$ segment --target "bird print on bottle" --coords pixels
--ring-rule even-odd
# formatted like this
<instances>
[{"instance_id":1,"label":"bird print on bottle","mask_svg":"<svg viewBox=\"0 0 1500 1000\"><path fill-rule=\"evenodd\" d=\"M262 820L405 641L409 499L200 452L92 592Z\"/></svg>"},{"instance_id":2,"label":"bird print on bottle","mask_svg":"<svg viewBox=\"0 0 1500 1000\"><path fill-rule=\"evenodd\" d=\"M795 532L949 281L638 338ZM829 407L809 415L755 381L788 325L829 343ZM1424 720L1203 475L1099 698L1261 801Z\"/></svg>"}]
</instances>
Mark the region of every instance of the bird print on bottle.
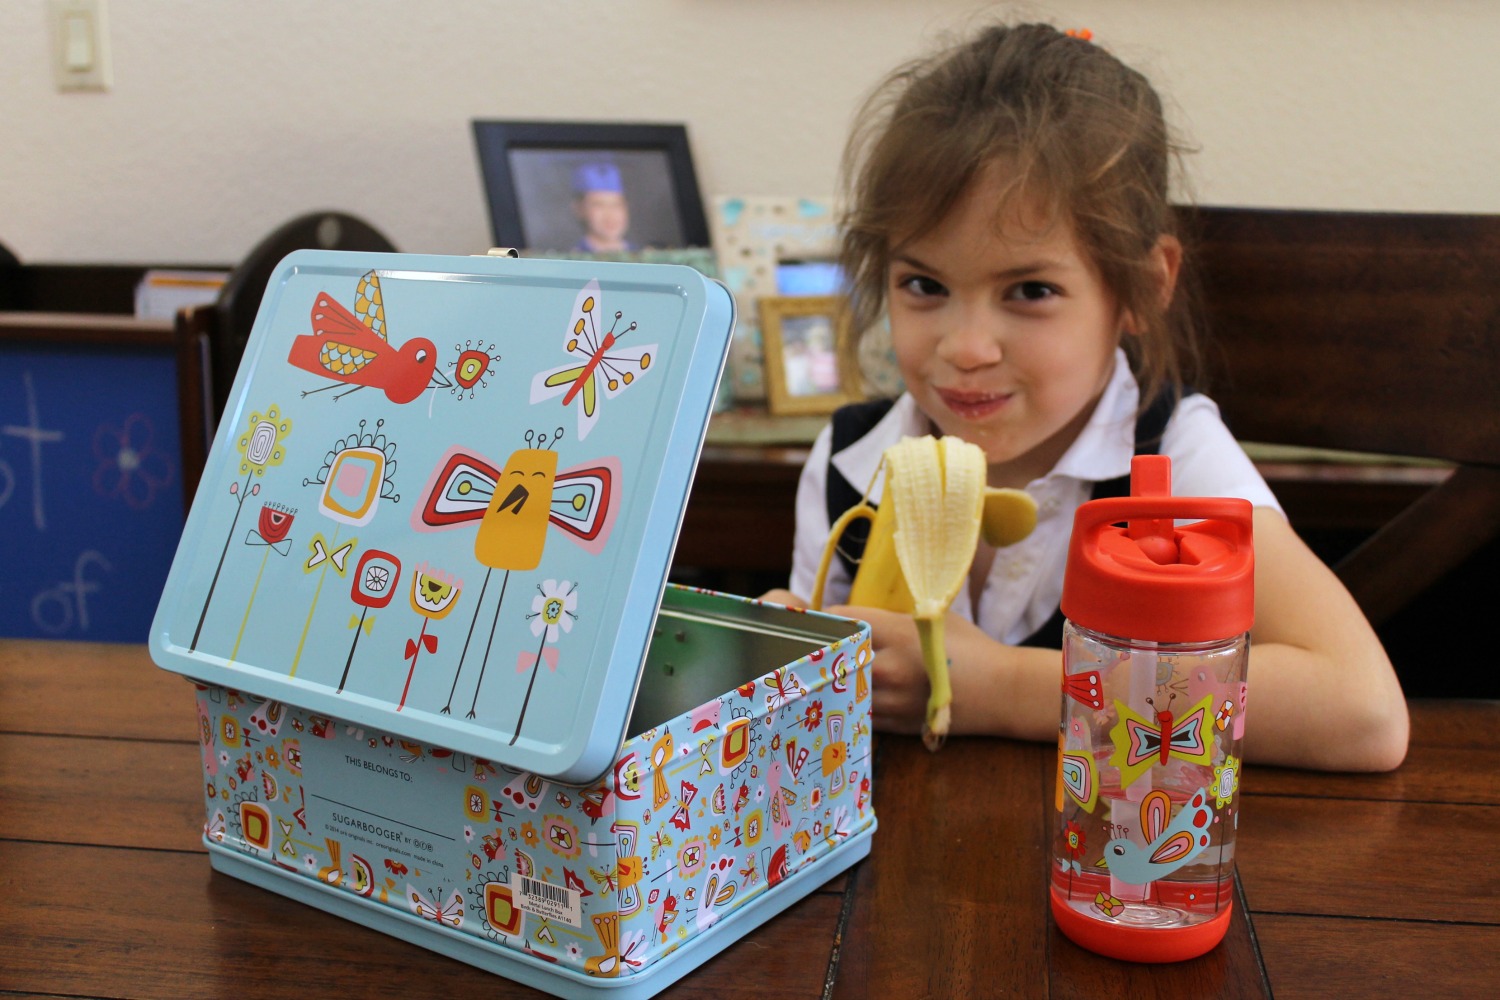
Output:
<instances>
[{"instance_id":1,"label":"bird print on bottle","mask_svg":"<svg viewBox=\"0 0 1500 1000\"><path fill-rule=\"evenodd\" d=\"M1103 857L1112 877L1126 884L1143 886L1162 878L1184 866L1208 846L1213 814L1207 803L1207 789L1197 789L1175 818L1168 821L1171 814L1171 800L1167 793L1159 789L1147 793L1140 806L1141 829L1147 844L1143 847L1126 838L1115 838L1105 845Z\"/></svg>"},{"instance_id":2,"label":"bird print on bottle","mask_svg":"<svg viewBox=\"0 0 1500 1000\"><path fill-rule=\"evenodd\" d=\"M429 387L451 387L452 383L437 367L437 350L431 340L414 336L398 348L389 343L379 275L372 269L359 279L353 314L327 292L319 292L309 315L313 332L295 337L287 360L296 367L335 380L336 384L302 392L304 396L345 385L353 387L334 395L335 400L365 387L380 388L391 402L398 404L410 403Z\"/></svg>"}]
</instances>

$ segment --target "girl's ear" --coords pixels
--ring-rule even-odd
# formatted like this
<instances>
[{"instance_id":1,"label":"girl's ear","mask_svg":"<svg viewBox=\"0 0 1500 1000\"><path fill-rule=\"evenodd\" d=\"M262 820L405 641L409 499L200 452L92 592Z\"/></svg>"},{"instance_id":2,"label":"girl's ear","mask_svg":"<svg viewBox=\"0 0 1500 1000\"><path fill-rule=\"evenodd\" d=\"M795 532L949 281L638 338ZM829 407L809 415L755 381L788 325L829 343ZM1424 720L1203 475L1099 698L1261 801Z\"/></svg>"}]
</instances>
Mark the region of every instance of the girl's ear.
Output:
<instances>
[{"instance_id":1,"label":"girl's ear","mask_svg":"<svg viewBox=\"0 0 1500 1000\"><path fill-rule=\"evenodd\" d=\"M1157 241L1150 254L1159 289L1160 303L1163 309L1169 308L1173 296L1180 271L1183 257L1183 249L1180 240L1172 235L1162 235Z\"/></svg>"},{"instance_id":2,"label":"girl's ear","mask_svg":"<svg viewBox=\"0 0 1500 1000\"><path fill-rule=\"evenodd\" d=\"M1148 255L1151 279L1156 288L1161 308L1166 311L1170 306L1182 264L1183 250L1180 240L1173 235L1161 235ZM1121 328L1126 335L1137 335L1139 331L1133 315L1127 311L1123 316Z\"/></svg>"}]
</instances>

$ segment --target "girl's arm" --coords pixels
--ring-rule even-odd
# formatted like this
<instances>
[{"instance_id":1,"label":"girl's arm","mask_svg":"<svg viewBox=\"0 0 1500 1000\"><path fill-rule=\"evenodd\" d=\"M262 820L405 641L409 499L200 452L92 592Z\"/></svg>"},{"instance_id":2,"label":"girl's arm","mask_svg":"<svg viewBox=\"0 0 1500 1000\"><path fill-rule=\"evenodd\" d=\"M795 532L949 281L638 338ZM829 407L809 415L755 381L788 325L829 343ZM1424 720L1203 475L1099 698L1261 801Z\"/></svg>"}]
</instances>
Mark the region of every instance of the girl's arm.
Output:
<instances>
[{"instance_id":1,"label":"girl's arm","mask_svg":"<svg viewBox=\"0 0 1500 1000\"><path fill-rule=\"evenodd\" d=\"M1257 507L1253 515L1256 562L1256 604L1248 679L1246 744L1248 758L1266 763L1331 770L1381 771L1398 767L1407 752L1409 724L1406 703L1389 660L1375 632L1341 582L1298 537L1283 516L1272 510Z\"/></svg>"},{"instance_id":2,"label":"girl's arm","mask_svg":"<svg viewBox=\"0 0 1500 1000\"><path fill-rule=\"evenodd\" d=\"M1357 605L1330 570L1304 545L1277 511L1257 508L1254 515L1256 554L1256 623L1252 632L1247 710L1247 757L1257 762L1329 770L1387 770L1398 766L1406 753L1408 730L1407 708L1388 658ZM1055 741L1060 709L1060 654L1054 650L1003 645L960 616L949 614L946 629L953 688L953 733L988 734L1035 740ZM925 714L927 683L912 617L879 609L843 606L829 612L863 619L871 623L876 654L873 669L873 722L878 730L919 733Z\"/></svg>"}]
</instances>

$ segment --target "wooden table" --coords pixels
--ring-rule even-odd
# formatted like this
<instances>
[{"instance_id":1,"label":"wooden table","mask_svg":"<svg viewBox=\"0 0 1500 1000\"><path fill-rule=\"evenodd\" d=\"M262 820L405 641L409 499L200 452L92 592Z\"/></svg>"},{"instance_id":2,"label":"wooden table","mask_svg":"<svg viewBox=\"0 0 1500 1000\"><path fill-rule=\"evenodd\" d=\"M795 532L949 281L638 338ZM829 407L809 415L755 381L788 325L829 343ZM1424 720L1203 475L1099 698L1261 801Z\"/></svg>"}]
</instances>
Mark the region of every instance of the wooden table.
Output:
<instances>
[{"instance_id":1,"label":"wooden table","mask_svg":"<svg viewBox=\"0 0 1500 1000\"><path fill-rule=\"evenodd\" d=\"M877 832L871 858L739 942L663 995L678 998L791 997L1164 996L1489 995L1500 971L1500 702L1415 702L1412 750L1406 766L1392 775L1358 776L1250 769L1239 836L1241 895L1226 943L1204 958L1168 967L1137 966L1098 958L1062 938L1047 915L1045 879L1055 749L992 739L958 739L934 756L912 739L881 736L876 761ZM354 997L539 996L534 992L211 871L200 841L199 753L189 684L152 666L144 647L0 640L0 993L7 996L304 998L311 993Z\"/></svg>"}]
</instances>

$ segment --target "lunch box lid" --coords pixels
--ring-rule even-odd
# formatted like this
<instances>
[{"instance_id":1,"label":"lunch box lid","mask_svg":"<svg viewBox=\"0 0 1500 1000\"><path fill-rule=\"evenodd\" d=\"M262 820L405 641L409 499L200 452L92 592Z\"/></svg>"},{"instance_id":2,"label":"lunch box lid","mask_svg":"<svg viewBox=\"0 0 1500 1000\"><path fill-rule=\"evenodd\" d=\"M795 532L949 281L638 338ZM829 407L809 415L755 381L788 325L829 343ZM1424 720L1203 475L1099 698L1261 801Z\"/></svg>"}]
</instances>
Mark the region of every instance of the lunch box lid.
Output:
<instances>
[{"instance_id":1,"label":"lunch box lid","mask_svg":"<svg viewBox=\"0 0 1500 1000\"><path fill-rule=\"evenodd\" d=\"M149 646L157 665L196 679L564 781L588 782L607 770L621 746L733 328L734 301L725 288L689 267L663 264L310 251L294 252L279 264L261 304L153 622Z\"/></svg>"}]
</instances>

